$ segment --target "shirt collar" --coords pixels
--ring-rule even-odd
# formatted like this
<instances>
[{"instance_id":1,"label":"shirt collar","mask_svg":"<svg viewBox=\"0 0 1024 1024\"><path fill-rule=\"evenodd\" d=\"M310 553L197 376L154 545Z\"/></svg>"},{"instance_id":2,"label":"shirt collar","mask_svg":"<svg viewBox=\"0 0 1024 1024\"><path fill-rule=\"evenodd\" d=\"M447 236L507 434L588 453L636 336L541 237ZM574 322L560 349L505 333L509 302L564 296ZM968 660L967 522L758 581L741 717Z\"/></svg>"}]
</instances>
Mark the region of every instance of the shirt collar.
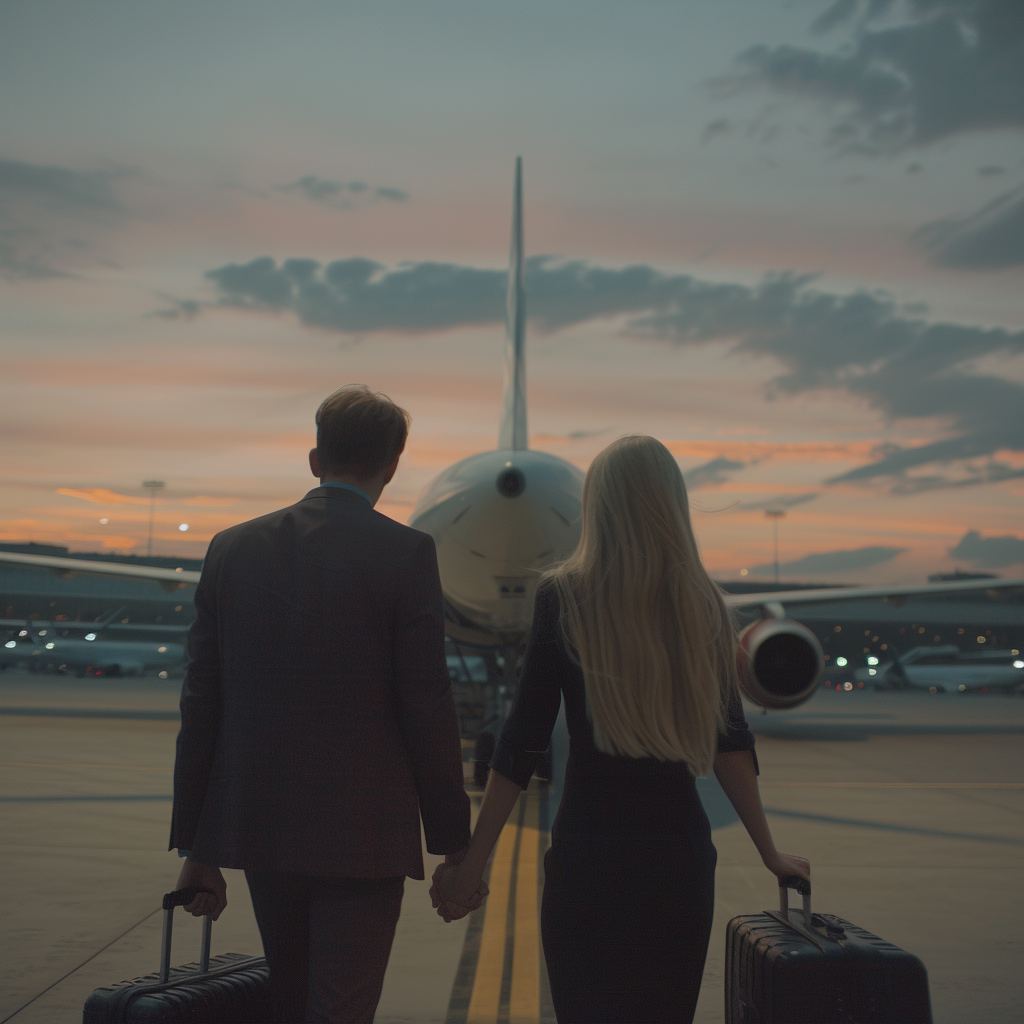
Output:
<instances>
[{"instance_id":1,"label":"shirt collar","mask_svg":"<svg viewBox=\"0 0 1024 1024\"><path fill-rule=\"evenodd\" d=\"M342 488L348 490L363 498L372 506L373 502L365 492L354 486L338 481L325 481L320 485Z\"/></svg>"}]
</instances>

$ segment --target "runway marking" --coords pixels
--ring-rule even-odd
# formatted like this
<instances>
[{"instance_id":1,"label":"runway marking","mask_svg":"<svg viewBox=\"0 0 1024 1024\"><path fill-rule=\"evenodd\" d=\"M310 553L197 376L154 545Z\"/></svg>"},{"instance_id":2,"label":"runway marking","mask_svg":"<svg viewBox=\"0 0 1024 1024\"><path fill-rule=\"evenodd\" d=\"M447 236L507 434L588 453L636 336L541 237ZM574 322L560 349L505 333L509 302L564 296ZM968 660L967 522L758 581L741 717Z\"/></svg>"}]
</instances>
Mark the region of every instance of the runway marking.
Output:
<instances>
[{"instance_id":1,"label":"runway marking","mask_svg":"<svg viewBox=\"0 0 1024 1024\"><path fill-rule=\"evenodd\" d=\"M919 788L947 789L952 788L979 789L1024 789L1024 782L985 783L969 782L849 782L793 781L791 782L759 782L760 787L817 788L890 788L894 789Z\"/></svg>"},{"instance_id":2,"label":"runway marking","mask_svg":"<svg viewBox=\"0 0 1024 1024\"><path fill-rule=\"evenodd\" d=\"M1007 836L946 831L897 824L808 813L769 807L764 807L765 814L825 823L895 832L946 839L965 840L1020 846L1024 846L1024 840Z\"/></svg>"},{"instance_id":3,"label":"runway marking","mask_svg":"<svg viewBox=\"0 0 1024 1024\"><path fill-rule=\"evenodd\" d=\"M120 801L173 801L173 794L147 794L101 795L51 795L29 796L24 795L10 796L0 796L0 803L35 803L58 802L87 802Z\"/></svg>"},{"instance_id":4,"label":"runway marking","mask_svg":"<svg viewBox=\"0 0 1024 1024\"><path fill-rule=\"evenodd\" d=\"M540 962L538 906L538 857L540 841L538 797L526 795L520 831L518 865L516 880L513 955L509 1011L509 1024L531 1024L538 1020L540 1001Z\"/></svg>"},{"instance_id":5,"label":"runway marking","mask_svg":"<svg viewBox=\"0 0 1024 1024\"><path fill-rule=\"evenodd\" d=\"M158 907L110 941L71 970L44 988L16 1010L3 1019L0 1024L5 1024L36 1000L75 973L103 952L160 911Z\"/></svg>"},{"instance_id":6,"label":"runway marking","mask_svg":"<svg viewBox=\"0 0 1024 1024\"><path fill-rule=\"evenodd\" d=\"M466 1018L466 1024L493 1024L498 1014L504 968L510 889L512 880L513 858L519 829L517 812L519 802L502 831L492 859L489 885L490 893L484 908L484 920L476 966L473 987Z\"/></svg>"},{"instance_id":7,"label":"runway marking","mask_svg":"<svg viewBox=\"0 0 1024 1024\"><path fill-rule=\"evenodd\" d=\"M180 711L160 710L126 710L82 708L18 707L6 706L0 708L0 716L28 716L134 720L177 721L180 717Z\"/></svg>"},{"instance_id":8,"label":"runway marking","mask_svg":"<svg viewBox=\"0 0 1024 1024\"><path fill-rule=\"evenodd\" d=\"M490 865L488 884L491 891L483 910L471 916L449 1006L447 1024L554 1024L554 1016L541 957L539 918L540 860L547 847L548 826L547 787L533 783L519 798L501 835Z\"/></svg>"},{"instance_id":9,"label":"runway marking","mask_svg":"<svg viewBox=\"0 0 1024 1024\"><path fill-rule=\"evenodd\" d=\"M173 767L167 766L163 767L153 766L138 766L111 764L79 764L56 762L22 762L0 761L0 767L62 768L73 769L104 769L138 771L151 771L166 772L173 771Z\"/></svg>"}]
</instances>

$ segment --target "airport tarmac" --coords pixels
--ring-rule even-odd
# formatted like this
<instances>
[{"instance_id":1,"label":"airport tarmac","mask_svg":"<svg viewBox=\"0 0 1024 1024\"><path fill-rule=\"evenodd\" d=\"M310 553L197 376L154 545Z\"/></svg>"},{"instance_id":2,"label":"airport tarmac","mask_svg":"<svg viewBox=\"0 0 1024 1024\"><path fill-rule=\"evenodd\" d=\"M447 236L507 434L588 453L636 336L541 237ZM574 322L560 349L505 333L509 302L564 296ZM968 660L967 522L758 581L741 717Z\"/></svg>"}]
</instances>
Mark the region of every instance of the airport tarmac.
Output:
<instances>
[{"instance_id":1,"label":"airport tarmac","mask_svg":"<svg viewBox=\"0 0 1024 1024\"><path fill-rule=\"evenodd\" d=\"M838 914L919 955L929 971L935 1022L1004 1022L1020 1018L1024 845L1024 701L1021 697L823 691L790 713L748 714L757 739L762 797L778 848L811 859L815 909ZM166 850L179 681L79 679L11 671L0 674L2 840L5 927L0 937L0 1022L63 1024L81 1019L81 1007L93 988L157 969L161 895L173 888L181 862ZM429 906L428 881L408 883L377 1022L553 1021L537 929L538 897L543 885L542 859L559 789L534 782L514 812L492 859L489 900L482 911L446 926ZM696 1020L704 1024L723 1020L723 932L730 917L774 907L778 891L714 780L699 782L719 852L714 930ZM213 952L261 953L242 874L227 871L229 907L213 930ZM178 912L173 960L185 964L198 954L199 922ZM555 731L556 783L565 753L564 732ZM428 875L438 858L426 857Z\"/></svg>"}]
</instances>

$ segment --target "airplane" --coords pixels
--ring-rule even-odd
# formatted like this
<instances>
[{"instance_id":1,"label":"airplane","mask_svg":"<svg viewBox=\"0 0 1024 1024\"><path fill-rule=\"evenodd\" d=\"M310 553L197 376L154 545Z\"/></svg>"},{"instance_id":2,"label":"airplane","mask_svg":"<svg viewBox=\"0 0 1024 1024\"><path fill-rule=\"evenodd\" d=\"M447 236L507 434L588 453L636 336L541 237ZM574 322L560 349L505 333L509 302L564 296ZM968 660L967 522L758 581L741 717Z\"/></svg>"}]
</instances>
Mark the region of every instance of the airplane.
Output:
<instances>
[{"instance_id":1,"label":"airplane","mask_svg":"<svg viewBox=\"0 0 1024 1024\"><path fill-rule=\"evenodd\" d=\"M156 642L98 641L95 634L91 632L81 639L58 636L56 631L45 629L37 631L27 629L19 632L19 637L7 641L0 650L0 664L4 667L22 664L35 671L48 666L75 671L77 675L138 676L151 669L166 671L182 663L185 656L184 645L171 642Z\"/></svg>"},{"instance_id":2,"label":"airplane","mask_svg":"<svg viewBox=\"0 0 1024 1024\"><path fill-rule=\"evenodd\" d=\"M119 608L111 612L98 623L60 623L48 622L27 620L14 636L0 647L0 669L24 664L30 671L39 671L48 667L74 671L76 675L137 676L150 669L157 669L165 679L168 670L183 663L185 658L184 644L165 641L110 641L101 639L101 634L123 609ZM71 629L85 630L82 638L59 635Z\"/></svg>"},{"instance_id":3,"label":"airplane","mask_svg":"<svg viewBox=\"0 0 1024 1024\"><path fill-rule=\"evenodd\" d=\"M855 678L862 683L874 683L876 689L924 690L933 694L945 693L950 686L962 693L998 692L1013 693L1024 687L1024 659L1019 657L1019 651L961 651L956 645L916 646L900 656L889 643L888 651L892 661L879 662L877 658L868 657L868 667L855 670Z\"/></svg>"},{"instance_id":4,"label":"airplane","mask_svg":"<svg viewBox=\"0 0 1024 1024\"><path fill-rule=\"evenodd\" d=\"M476 741L476 781L486 779L486 766L511 700L532 616L536 584L541 571L570 555L579 540L583 473L564 459L528 448L525 358L526 307L523 274L522 161L516 158L504 356L504 391L496 449L469 457L447 468L428 486L410 516L409 525L429 533L435 540L443 595L446 632L460 658L464 646L498 666L483 689L487 706ZM822 647L811 629L786 617L789 607L854 599L903 597L961 591L1000 591L1006 588L1024 588L1024 579L985 579L875 588L853 587L723 595L727 607L754 619L740 634L739 653L740 686L746 699L765 710L793 708L809 699L816 690L825 665ZM96 573L152 579L164 587L198 582L200 573L0 552L0 561L45 566L59 572ZM451 671L458 681L475 677L468 667Z\"/></svg>"}]
</instances>

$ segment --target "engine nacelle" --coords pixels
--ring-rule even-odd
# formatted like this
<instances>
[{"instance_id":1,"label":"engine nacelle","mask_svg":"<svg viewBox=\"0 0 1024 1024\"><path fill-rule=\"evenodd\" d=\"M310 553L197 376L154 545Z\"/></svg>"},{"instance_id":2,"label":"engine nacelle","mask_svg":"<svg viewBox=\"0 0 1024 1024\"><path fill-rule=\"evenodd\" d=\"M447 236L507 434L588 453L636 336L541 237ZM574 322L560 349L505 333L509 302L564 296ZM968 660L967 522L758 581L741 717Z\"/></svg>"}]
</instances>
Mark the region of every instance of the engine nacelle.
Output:
<instances>
[{"instance_id":1,"label":"engine nacelle","mask_svg":"<svg viewBox=\"0 0 1024 1024\"><path fill-rule=\"evenodd\" d=\"M740 633L737 657L741 690L748 699L761 706L772 709L792 708L806 701L815 691L824 669L824 656L820 643L812 631L800 623L785 619L765 618L750 624Z\"/></svg>"}]
</instances>

